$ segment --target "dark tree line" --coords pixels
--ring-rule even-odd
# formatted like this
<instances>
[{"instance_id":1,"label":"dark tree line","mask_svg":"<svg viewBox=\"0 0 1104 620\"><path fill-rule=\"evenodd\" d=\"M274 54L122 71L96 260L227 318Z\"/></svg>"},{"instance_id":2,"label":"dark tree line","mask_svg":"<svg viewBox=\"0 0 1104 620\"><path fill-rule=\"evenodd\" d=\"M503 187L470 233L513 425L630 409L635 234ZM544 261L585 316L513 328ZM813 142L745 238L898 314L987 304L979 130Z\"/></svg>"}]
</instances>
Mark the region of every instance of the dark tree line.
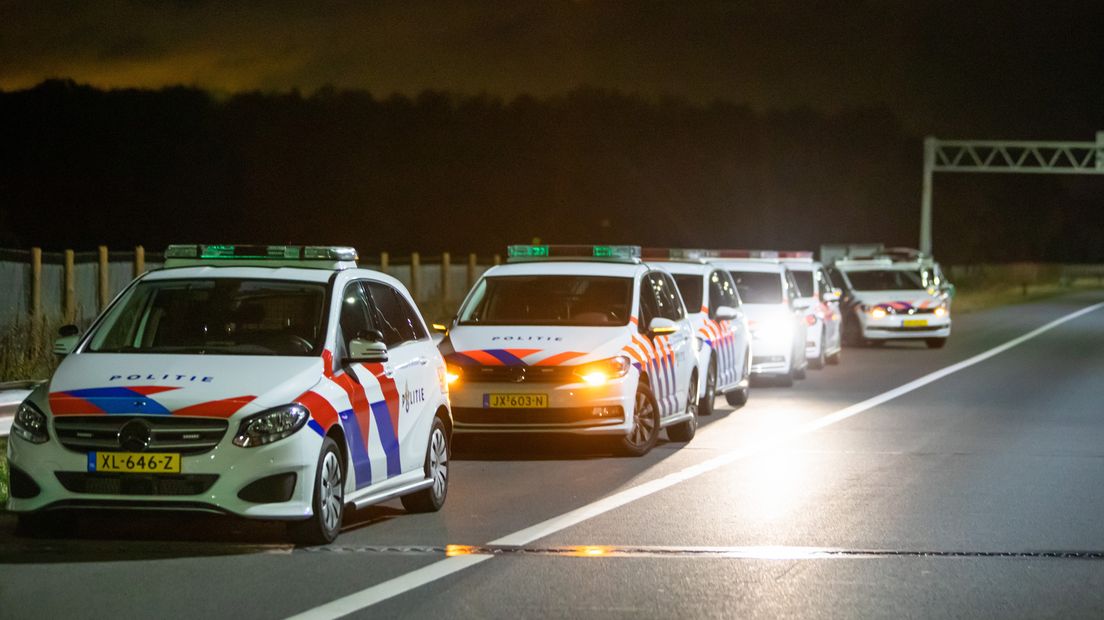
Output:
<instances>
[{"instance_id":1,"label":"dark tree line","mask_svg":"<svg viewBox=\"0 0 1104 620\"><path fill-rule=\"evenodd\" d=\"M693 105L679 100L651 101L604 90L582 89L551 99L466 97L434 92L380 99L362 91L322 90L311 95L244 93L221 99L193 88L103 91L65 81L50 81L30 90L0 93L0 246L89 249L101 243L120 248L142 243L153 250L178 241L348 243L368 252L499 252L510 242L604 242L678 246L815 248L824 242L873 241L914 246L918 228L921 150L919 137L907 134L890 110L874 108L824 115L806 109L760 114L736 104ZM1027 259L1103 260L1095 236L1104 221L1095 207L1096 186L1047 179L940 177L936 186L936 251L948 262Z\"/></svg>"}]
</instances>

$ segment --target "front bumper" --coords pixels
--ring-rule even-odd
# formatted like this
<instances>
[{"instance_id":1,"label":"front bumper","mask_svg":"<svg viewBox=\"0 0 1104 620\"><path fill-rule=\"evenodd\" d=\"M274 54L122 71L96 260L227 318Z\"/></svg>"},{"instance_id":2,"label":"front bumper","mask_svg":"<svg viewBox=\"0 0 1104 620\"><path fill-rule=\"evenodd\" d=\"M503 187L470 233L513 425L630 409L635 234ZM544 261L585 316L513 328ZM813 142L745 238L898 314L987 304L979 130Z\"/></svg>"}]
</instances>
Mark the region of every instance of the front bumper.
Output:
<instances>
[{"instance_id":1,"label":"front bumper","mask_svg":"<svg viewBox=\"0 0 1104 620\"><path fill-rule=\"evenodd\" d=\"M471 382L449 388L455 433L562 433L582 435L627 435L632 428L632 417L638 378L633 371L627 376L610 381L600 386L590 386L583 383L566 384L534 382L521 383L487 382ZM548 408L489 408L488 394L547 394Z\"/></svg>"},{"instance_id":2,"label":"front bumper","mask_svg":"<svg viewBox=\"0 0 1104 620\"><path fill-rule=\"evenodd\" d=\"M187 510L225 513L249 518L297 520L309 517L312 513L313 482L322 440L311 428L305 427L291 437L255 448L240 448L232 444L233 432L228 432L215 448L201 454L181 456L181 476L153 474L97 474L88 471L88 454L67 449L59 443L55 433L47 443L33 444L14 436L8 441L8 458L11 466L29 477L37 487L37 493L30 497L9 497L7 508L14 512L27 512L58 508L125 508ZM294 474L295 481L288 500L265 503L244 500L238 495L253 482L284 474ZM258 499L255 493L246 492L245 496Z\"/></svg>"},{"instance_id":3,"label":"front bumper","mask_svg":"<svg viewBox=\"0 0 1104 620\"><path fill-rule=\"evenodd\" d=\"M795 343L791 337L760 338L756 337L753 341L752 345L751 376L773 376L786 375L791 372L793 351Z\"/></svg>"},{"instance_id":4,"label":"front bumper","mask_svg":"<svg viewBox=\"0 0 1104 620\"><path fill-rule=\"evenodd\" d=\"M862 321L863 338L870 340L944 338L949 337L951 329L951 320L949 316L939 317L928 314L922 315L889 316L879 319L875 319L867 317ZM924 321L924 325L908 325L904 323L913 321Z\"/></svg>"}]
</instances>

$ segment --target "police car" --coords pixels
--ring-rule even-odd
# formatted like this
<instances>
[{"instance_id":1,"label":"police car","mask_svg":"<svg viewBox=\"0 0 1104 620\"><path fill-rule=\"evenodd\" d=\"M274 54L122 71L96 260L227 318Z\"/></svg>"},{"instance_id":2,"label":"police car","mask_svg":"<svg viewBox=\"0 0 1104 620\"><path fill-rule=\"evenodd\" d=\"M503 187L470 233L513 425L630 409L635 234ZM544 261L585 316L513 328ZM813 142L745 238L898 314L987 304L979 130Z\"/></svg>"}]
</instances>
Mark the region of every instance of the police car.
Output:
<instances>
[{"instance_id":1,"label":"police car","mask_svg":"<svg viewBox=\"0 0 1104 620\"><path fill-rule=\"evenodd\" d=\"M929 348L942 348L951 332L950 304L953 289L946 281L936 263L927 257L916 254L891 253L875 255L869 258L847 258L836 260L832 266L833 278L843 285L843 337L848 344L878 343L890 340L916 339L924 341Z\"/></svg>"},{"instance_id":2,"label":"police car","mask_svg":"<svg viewBox=\"0 0 1104 620\"><path fill-rule=\"evenodd\" d=\"M800 296L797 285L790 270L778 260L778 252L746 250L719 250L710 262L729 272L735 283L747 317L752 340L752 376L771 379L783 386L792 385L794 380L804 378L808 364L806 358L807 326L804 312L795 305Z\"/></svg>"},{"instance_id":3,"label":"police car","mask_svg":"<svg viewBox=\"0 0 1104 620\"><path fill-rule=\"evenodd\" d=\"M743 406L748 400L751 363L751 349L747 321L735 283L728 272L706 261L713 253L708 250L646 248L643 253L650 266L662 268L673 276L683 299L697 339L698 365L704 376L698 410L699 415L711 415L717 394L723 394L730 406Z\"/></svg>"},{"instance_id":4,"label":"police car","mask_svg":"<svg viewBox=\"0 0 1104 620\"><path fill-rule=\"evenodd\" d=\"M671 274L642 263L638 246L539 246L509 246L507 263L487 270L469 293L440 346L448 365L456 433L560 433L611 438L621 453L643 455L654 446L663 427L673 441L689 441L696 433L699 377L692 325Z\"/></svg>"},{"instance_id":5,"label":"police car","mask_svg":"<svg viewBox=\"0 0 1104 620\"><path fill-rule=\"evenodd\" d=\"M795 303L796 307L805 309L805 319L808 326L807 333L806 354L810 367L821 370L826 364L836 364L840 362L842 347L842 316L839 309L840 291L833 286L823 265L814 261L812 252L778 252L780 261L789 268L797 285L799 296Z\"/></svg>"},{"instance_id":6,"label":"police car","mask_svg":"<svg viewBox=\"0 0 1104 620\"><path fill-rule=\"evenodd\" d=\"M17 411L7 452L11 467L10 510L16 512L24 529L41 526L56 508L118 508L195 510L288 521L292 536L305 543L331 542L341 529L343 510L399 497L409 511L438 511L448 490L451 421L444 364L407 290L393 277L356 267L356 251L341 247L178 245L167 248L164 268L141 276L120 294L82 337L65 328L56 348L66 355L48 383L36 389Z\"/></svg>"}]
</instances>

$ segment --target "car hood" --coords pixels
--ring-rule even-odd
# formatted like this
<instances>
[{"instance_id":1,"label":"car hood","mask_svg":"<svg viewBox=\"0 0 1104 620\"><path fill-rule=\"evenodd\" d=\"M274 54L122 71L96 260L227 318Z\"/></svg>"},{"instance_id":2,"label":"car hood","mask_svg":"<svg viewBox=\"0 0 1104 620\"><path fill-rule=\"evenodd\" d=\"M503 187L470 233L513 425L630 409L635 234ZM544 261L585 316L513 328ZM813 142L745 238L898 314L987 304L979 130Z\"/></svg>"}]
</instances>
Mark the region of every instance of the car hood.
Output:
<instances>
[{"instance_id":1,"label":"car hood","mask_svg":"<svg viewBox=\"0 0 1104 620\"><path fill-rule=\"evenodd\" d=\"M538 365L546 366L573 365L617 356L630 342L633 329L627 326L607 327L457 326L439 346L447 361L462 365L503 365L507 366Z\"/></svg>"},{"instance_id":2,"label":"car hood","mask_svg":"<svg viewBox=\"0 0 1104 620\"><path fill-rule=\"evenodd\" d=\"M794 311L782 304L744 304L743 309L748 319L749 323L755 323L773 320L778 320L789 316L793 317Z\"/></svg>"},{"instance_id":3,"label":"car hood","mask_svg":"<svg viewBox=\"0 0 1104 620\"><path fill-rule=\"evenodd\" d=\"M49 407L54 415L118 414L141 415L173 415L229 418L239 411L250 412L288 403L315 385L323 374L323 359L316 357L285 357L190 355L110 354L83 353L65 357L44 391L37 391L36 395L46 394Z\"/></svg>"},{"instance_id":4,"label":"car hood","mask_svg":"<svg viewBox=\"0 0 1104 620\"><path fill-rule=\"evenodd\" d=\"M858 303L869 306L886 305L893 307L897 311L906 311L913 308L927 308L937 306L943 302L943 298L939 295L933 295L924 290L903 290L901 291L855 291L852 296Z\"/></svg>"}]
</instances>

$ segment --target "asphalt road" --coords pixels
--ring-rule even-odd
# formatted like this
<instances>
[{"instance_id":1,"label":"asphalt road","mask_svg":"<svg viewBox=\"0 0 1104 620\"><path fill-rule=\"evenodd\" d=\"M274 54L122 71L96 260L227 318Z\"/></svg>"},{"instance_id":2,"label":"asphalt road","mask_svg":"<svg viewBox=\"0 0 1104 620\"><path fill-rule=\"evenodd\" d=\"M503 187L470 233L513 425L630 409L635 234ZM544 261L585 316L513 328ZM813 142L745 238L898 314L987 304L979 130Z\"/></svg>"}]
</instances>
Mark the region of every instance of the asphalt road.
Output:
<instances>
[{"instance_id":1,"label":"asphalt road","mask_svg":"<svg viewBox=\"0 0 1104 620\"><path fill-rule=\"evenodd\" d=\"M396 502L358 512L335 546L295 550L281 541L281 527L213 517L113 514L88 515L68 540L16 539L11 516L0 516L0 617L284 617L307 611L320 618L351 610L355 617L472 618L563 617L1104 617L1104 341L1104 308L1094 309L1037 333L1032 331L1104 301L1104 293L1087 293L956 317L954 337L943 351L905 345L845 350L843 365L816 372L792 389L757 387L741 410L720 406L689 445L665 443L641 459L610 458L590 446L560 441L467 441L457 446L447 507L436 515L406 515Z\"/></svg>"}]
</instances>

